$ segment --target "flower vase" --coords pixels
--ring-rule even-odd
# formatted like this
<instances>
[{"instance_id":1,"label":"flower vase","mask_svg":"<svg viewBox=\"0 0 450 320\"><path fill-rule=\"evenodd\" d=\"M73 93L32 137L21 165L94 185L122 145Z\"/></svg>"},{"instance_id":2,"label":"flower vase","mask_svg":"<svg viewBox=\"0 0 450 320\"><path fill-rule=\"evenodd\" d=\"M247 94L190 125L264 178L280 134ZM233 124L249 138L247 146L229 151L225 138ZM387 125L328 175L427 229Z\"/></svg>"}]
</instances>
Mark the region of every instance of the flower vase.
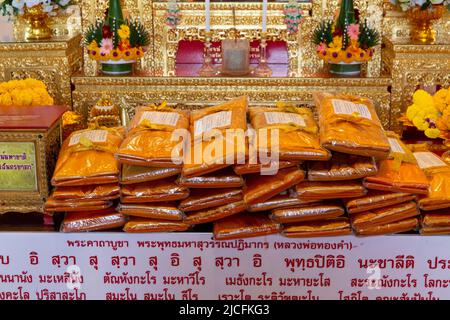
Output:
<instances>
[{"instance_id":1,"label":"flower vase","mask_svg":"<svg viewBox=\"0 0 450 320\"><path fill-rule=\"evenodd\" d=\"M340 62L338 63L330 63L330 73L338 75L349 76L353 76L360 75L361 71L361 62L354 62L350 63Z\"/></svg>"},{"instance_id":2,"label":"flower vase","mask_svg":"<svg viewBox=\"0 0 450 320\"><path fill-rule=\"evenodd\" d=\"M122 59L117 61L113 60L101 61L101 69L102 73L109 75L124 75L132 73L133 69L133 65L135 62L135 60L124 60Z\"/></svg>"},{"instance_id":3,"label":"flower vase","mask_svg":"<svg viewBox=\"0 0 450 320\"><path fill-rule=\"evenodd\" d=\"M418 8L410 9L407 13L408 18L409 16L411 27L411 37L412 41L417 42L423 44L431 44L435 42L436 38L436 32L433 28L433 24L435 20L442 18L445 9L443 5L435 5L430 8L426 10L421 10Z\"/></svg>"},{"instance_id":4,"label":"flower vase","mask_svg":"<svg viewBox=\"0 0 450 320\"><path fill-rule=\"evenodd\" d=\"M41 3L40 5L36 5L30 8L24 7L24 13L23 17L26 21L28 25L25 32L25 36L27 40L46 40L52 38L52 32L47 23L49 17L47 13L43 11L43 7Z\"/></svg>"}]
</instances>

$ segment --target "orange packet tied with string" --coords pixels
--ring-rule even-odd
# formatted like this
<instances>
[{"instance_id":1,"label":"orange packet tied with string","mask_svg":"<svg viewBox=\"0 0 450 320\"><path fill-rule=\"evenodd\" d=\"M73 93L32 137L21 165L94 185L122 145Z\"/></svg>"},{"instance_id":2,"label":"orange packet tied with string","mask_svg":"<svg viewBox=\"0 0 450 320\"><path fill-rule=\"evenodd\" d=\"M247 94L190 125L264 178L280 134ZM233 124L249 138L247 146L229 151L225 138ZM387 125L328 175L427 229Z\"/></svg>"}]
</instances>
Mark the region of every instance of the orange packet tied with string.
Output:
<instances>
[{"instance_id":1,"label":"orange packet tied with string","mask_svg":"<svg viewBox=\"0 0 450 320\"><path fill-rule=\"evenodd\" d=\"M373 102L369 99L343 94L315 93L313 95L319 116L320 138L322 146L330 150L344 153L384 159L388 157L390 150L390 146L387 138L376 112Z\"/></svg>"},{"instance_id":2,"label":"orange packet tied with string","mask_svg":"<svg viewBox=\"0 0 450 320\"><path fill-rule=\"evenodd\" d=\"M369 189L384 191L399 192L404 192L418 194L428 194L428 189L430 184L425 174L418 164L416 159L413 154L403 143L396 134L392 132L388 132L387 135L391 147L391 151L388 159L383 160L379 162L379 169L377 174L364 179L364 185Z\"/></svg>"},{"instance_id":3,"label":"orange packet tied with string","mask_svg":"<svg viewBox=\"0 0 450 320\"><path fill-rule=\"evenodd\" d=\"M440 210L428 212L422 215L420 234L424 235L433 235L446 234L450 234L450 212L449 208L444 210Z\"/></svg>"},{"instance_id":4,"label":"orange packet tied with string","mask_svg":"<svg viewBox=\"0 0 450 320\"><path fill-rule=\"evenodd\" d=\"M181 168L183 160L183 149L179 148L180 140L173 136L174 130L179 129L187 130L189 127L189 111L185 110L180 110L169 108L165 102L158 106L152 105L138 108L134 117L129 126L127 135L116 154L117 158L121 163L142 166L169 168Z\"/></svg>"},{"instance_id":5,"label":"orange packet tied with string","mask_svg":"<svg viewBox=\"0 0 450 320\"><path fill-rule=\"evenodd\" d=\"M56 200L50 196L44 205L44 209L45 213L50 214L56 212L66 212L83 211L87 210L88 211L92 211L104 209L111 207L114 203L112 201L96 200L86 200L82 201L78 200Z\"/></svg>"},{"instance_id":6,"label":"orange packet tied with string","mask_svg":"<svg viewBox=\"0 0 450 320\"><path fill-rule=\"evenodd\" d=\"M185 160L182 171L183 176L190 177L203 175L226 167L238 163L244 163L247 152L246 133L247 126L246 117L248 102L248 98L244 96L229 101L217 106L210 107L192 111L190 119L190 126L191 142L186 154Z\"/></svg>"},{"instance_id":7,"label":"orange packet tied with string","mask_svg":"<svg viewBox=\"0 0 450 320\"><path fill-rule=\"evenodd\" d=\"M263 236L280 233L281 225L268 218L267 215L259 214L243 213L214 222L213 233L215 240L225 240L245 238Z\"/></svg>"},{"instance_id":8,"label":"orange packet tied with string","mask_svg":"<svg viewBox=\"0 0 450 320\"><path fill-rule=\"evenodd\" d=\"M425 173L428 178L430 185L428 191L428 195L420 198L419 203L420 209L427 211L448 208L450 208L450 167L442 159L432 152L426 151L422 152L413 152L419 166Z\"/></svg>"},{"instance_id":9,"label":"orange packet tied with string","mask_svg":"<svg viewBox=\"0 0 450 320\"><path fill-rule=\"evenodd\" d=\"M286 208L276 209L272 210L271 219L277 222L284 223L292 223L308 221L315 221L339 217L344 215L345 211L342 205L338 203L323 203L319 203L309 204L301 206L290 208Z\"/></svg>"},{"instance_id":10,"label":"orange packet tied with string","mask_svg":"<svg viewBox=\"0 0 450 320\"><path fill-rule=\"evenodd\" d=\"M243 193L241 188L222 188L220 189L194 189L190 190L190 196L186 199L180 202L179 209L185 212L189 212L203 210L208 208L217 207L231 203L238 202L243 200Z\"/></svg>"},{"instance_id":11,"label":"orange packet tied with string","mask_svg":"<svg viewBox=\"0 0 450 320\"><path fill-rule=\"evenodd\" d=\"M189 195L189 190L185 187L177 185L172 178L167 178L161 180L130 185L123 185L121 191L121 203L142 203L153 202L172 201L186 199Z\"/></svg>"},{"instance_id":12,"label":"orange packet tied with string","mask_svg":"<svg viewBox=\"0 0 450 320\"><path fill-rule=\"evenodd\" d=\"M280 160L328 160L331 154L319 144L318 128L310 109L292 106L279 102L277 108L259 107L254 107L249 109L249 115L252 127L257 131L256 148L259 153L268 154L272 155L273 152L277 152Z\"/></svg>"},{"instance_id":13,"label":"orange packet tied with string","mask_svg":"<svg viewBox=\"0 0 450 320\"><path fill-rule=\"evenodd\" d=\"M118 182L119 166L114 154L118 149L123 138L123 130L119 128L98 128L94 129L88 129L74 132L63 143L52 179L52 186L88 185Z\"/></svg>"}]
</instances>

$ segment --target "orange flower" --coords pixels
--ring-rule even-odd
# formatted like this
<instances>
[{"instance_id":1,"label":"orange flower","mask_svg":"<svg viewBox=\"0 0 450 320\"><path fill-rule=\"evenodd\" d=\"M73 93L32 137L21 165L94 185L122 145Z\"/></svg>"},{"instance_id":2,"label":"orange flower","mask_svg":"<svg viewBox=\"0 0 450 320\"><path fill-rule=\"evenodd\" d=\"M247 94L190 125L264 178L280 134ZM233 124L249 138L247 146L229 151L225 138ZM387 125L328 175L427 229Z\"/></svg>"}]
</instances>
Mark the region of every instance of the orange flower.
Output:
<instances>
[{"instance_id":1,"label":"orange flower","mask_svg":"<svg viewBox=\"0 0 450 320\"><path fill-rule=\"evenodd\" d=\"M125 51L131 48L131 47L130 43L128 39L124 39L119 43L119 47L118 47L120 51Z\"/></svg>"}]
</instances>

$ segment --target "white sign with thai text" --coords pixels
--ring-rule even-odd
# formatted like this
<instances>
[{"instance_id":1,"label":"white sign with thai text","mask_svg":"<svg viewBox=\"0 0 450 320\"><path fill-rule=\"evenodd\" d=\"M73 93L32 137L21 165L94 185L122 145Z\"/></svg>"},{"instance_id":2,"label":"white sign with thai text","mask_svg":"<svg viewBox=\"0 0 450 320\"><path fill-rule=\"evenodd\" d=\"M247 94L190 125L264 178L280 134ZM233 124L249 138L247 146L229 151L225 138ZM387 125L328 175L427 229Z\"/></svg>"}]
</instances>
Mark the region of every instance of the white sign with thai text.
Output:
<instances>
[{"instance_id":1,"label":"white sign with thai text","mask_svg":"<svg viewBox=\"0 0 450 320\"><path fill-rule=\"evenodd\" d=\"M318 299L450 299L449 283L450 253L448 249L448 237L424 237L412 235L359 238L352 236L331 238L291 239L275 236L225 241L213 241L210 234L200 233L137 234L113 233L83 233L77 234L0 232L0 299L224 299L283 300Z\"/></svg>"}]
</instances>

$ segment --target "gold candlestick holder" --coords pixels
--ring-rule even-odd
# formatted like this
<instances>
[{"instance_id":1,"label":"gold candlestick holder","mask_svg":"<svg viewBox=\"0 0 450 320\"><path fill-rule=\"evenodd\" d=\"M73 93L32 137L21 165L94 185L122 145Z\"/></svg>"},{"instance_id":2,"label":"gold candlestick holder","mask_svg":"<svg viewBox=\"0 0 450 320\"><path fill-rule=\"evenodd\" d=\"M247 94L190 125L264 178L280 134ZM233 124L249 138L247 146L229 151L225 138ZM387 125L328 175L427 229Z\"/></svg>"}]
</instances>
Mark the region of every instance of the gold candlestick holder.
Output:
<instances>
[{"instance_id":1,"label":"gold candlestick holder","mask_svg":"<svg viewBox=\"0 0 450 320\"><path fill-rule=\"evenodd\" d=\"M272 71L270 67L268 66L267 61L267 43L266 41L267 35L266 31L261 33L260 48L260 60L258 66L255 68L254 73L257 77L268 77L272 76Z\"/></svg>"},{"instance_id":2,"label":"gold candlestick holder","mask_svg":"<svg viewBox=\"0 0 450 320\"><path fill-rule=\"evenodd\" d=\"M205 33L205 55L203 64L199 71L199 75L203 77L210 77L215 76L216 72L216 70L212 62L213 60L211 55L212 37L212 32L208 31L206 32Z\"/></svg>"}]
</instances>

